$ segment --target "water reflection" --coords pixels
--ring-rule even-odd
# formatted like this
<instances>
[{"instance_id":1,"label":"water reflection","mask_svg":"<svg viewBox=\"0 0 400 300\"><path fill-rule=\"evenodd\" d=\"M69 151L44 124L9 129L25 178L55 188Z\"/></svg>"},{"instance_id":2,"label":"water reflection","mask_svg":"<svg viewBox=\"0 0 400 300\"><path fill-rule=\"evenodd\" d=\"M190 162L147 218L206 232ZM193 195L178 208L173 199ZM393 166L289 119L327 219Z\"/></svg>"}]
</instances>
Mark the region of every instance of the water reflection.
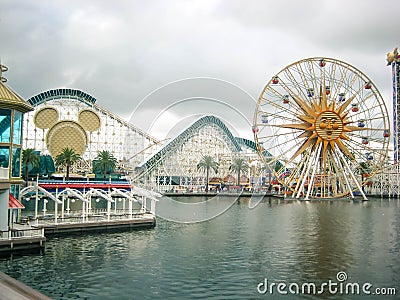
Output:
<instances>
[{"instance_id":1,"label":"water reflection","mask_svg":"<svg viewBox=\"0 0 400 300\"><path fill-rule=\"evenodd\" d=\"M352 264L352 254L349 248L349 234L352 225L351 221L352 217L347 206L352 204L342 202L333 204L330 201L313 203L303 202L298 205L305 206L293 214L293 224L290 224L294 230L293 237L296 241L298 247L296 247L296 260L301 268L300 272L303 278L299 279L303 282L318 279L322 280L335 279L337 271L346 271L348 266Z\"/></svg>"},{"instance_id":2,"label":"water reflection","mask_svg":"<svg viewBox=\"0 0 400 300\"><path fill-rule=\"evenodd\" d=\"M400 223L399 201L378 200L369 202L335 201L307 202L266 199L252 209L248 207L250 199L241 198L240 204L234 204L224 213L210 221L193 224L173 223L159 218L156 229L118 233L107 233L49 239L44 255L18 257L0 260L0 269L55 299L249 299L268 298L257 293L257 284L266 277L273 282L311 282L320 283L336 279L337 272L345 271L352 282L371 282L378 286L400 288L400 243L399 239ZM325 294L317 296L302 296L308 299L343 299L343 296ZM208 205L207 210L219 209L232 200L220 198L215 207ZM204 201L200 199L187 198L179 201ZM173 206L169 214L174 214ZM281 299L290 299L288 295Z\"/></svg>"}]
</instances>

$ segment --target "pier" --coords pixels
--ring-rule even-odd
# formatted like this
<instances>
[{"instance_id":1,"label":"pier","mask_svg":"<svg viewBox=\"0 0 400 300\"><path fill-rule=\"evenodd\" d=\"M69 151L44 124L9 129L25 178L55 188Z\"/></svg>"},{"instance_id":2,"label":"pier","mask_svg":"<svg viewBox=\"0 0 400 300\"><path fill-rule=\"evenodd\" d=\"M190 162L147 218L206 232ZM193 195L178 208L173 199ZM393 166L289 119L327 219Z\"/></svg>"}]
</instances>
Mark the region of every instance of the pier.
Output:
<instances>
[{"instance_id":1,"label":"pier","mask_svg":"<svg viewBox=\"0 0 400 300\"><path fill-rule=\"evenodd\" d=\"M108 216L104 214L94 214L90 215L84 219L81 217L76 217L72 216L56 223L52 220L47 219L40 222L36 225L32 225L32 228L43 230L45 237L51 237L72 234L82 234L92 232L117 231L125 230L154 228L156 224L156 219L153 213L147 212L141 213L112 215Z\"/></svg>"},{"instance_id":2,"label":"pier","mask_svg":"<svg viewBox=\"0 0 400 300\"><path fill-rule=\"evenodd\" d=\"M160 194L137 187L133 187L129 182L73 182L41 181L22 189L20 193L20 201L31 206L31 211L19 211L18 220L11 222L8 230L0 231L0 255L9 255L13 253L30 252L39 252L44 250L46 239L61 235L130 230L145 229L150 229L156 226L155 208ZM25 207L21 203L21 208Z\"/></svg>"},{"instance_id":3,"label":"pier","mask_svg":"<svg viewBox=\"0 0 400 300\"><path fill-rule=\"evenodd\" d=\"M29 252L27 253L39 252L43 250L45 246L46 237L45 237L43 228L32 228L27 227L16 229L14 228L7 231L0 231L0 256L9 255L10 253L21 252Z\"/></svg>"}]
</instances>

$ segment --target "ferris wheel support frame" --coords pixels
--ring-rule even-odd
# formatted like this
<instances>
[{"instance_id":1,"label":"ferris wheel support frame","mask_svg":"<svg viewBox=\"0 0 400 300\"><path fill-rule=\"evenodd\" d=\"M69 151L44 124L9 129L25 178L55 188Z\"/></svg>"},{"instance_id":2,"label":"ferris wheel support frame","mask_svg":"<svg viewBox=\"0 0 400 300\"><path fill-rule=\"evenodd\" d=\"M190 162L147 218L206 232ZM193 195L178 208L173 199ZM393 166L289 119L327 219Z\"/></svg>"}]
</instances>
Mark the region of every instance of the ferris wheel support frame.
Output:
<instances>
[{"instance_id":1,"label":"ferris wheel support frame","mask_svg":"<svg viewBox=\"0 0 400 300\"><path fill-rule=\"evenodd\" d=\"M358 181L355 177L355 176L348 164L345 158L343 157L343 153L342 153L339 148L338 151L334 153L336 154L337 153L341 158L342 161L347 169L348 169L349 173L357 187L357 188L361 194L364 200L368 200L364 193L362 188ZM350 190L351 192L351 189Z\"/></svg>"},{"instance_id":2,"label":"ferris wheel support frame","mask_svg":"<svg viewBox=\"0 0 400 300\"><path fill-rule=\"evenodd\" d=\"M336 153L333 153L333 160L334 162L336 167L338 167L340 162L340 160ZM344 175L344 179L347 186L351 186L351 185L347 177L345 176ZM351 198L354 198L354 195L352 189L349 189L349 193Z\"/></svg>"},{"instance_id":3,"label":"ferris wheel support frame","mask_svg":"<svg viewBox=\"0 0 400 300\"><path fill-rule=\"evenodd\" d=\"M317 152L318 154L321 150L322 144L320 144L317 151L315 151L315 156L314 160L313 169L310 180L308 186L307 193L305 199L305 200L309 200L310 192L313 185L315 176L316 170L318 164L317 163Z\"/></svg>"}]
</instances>

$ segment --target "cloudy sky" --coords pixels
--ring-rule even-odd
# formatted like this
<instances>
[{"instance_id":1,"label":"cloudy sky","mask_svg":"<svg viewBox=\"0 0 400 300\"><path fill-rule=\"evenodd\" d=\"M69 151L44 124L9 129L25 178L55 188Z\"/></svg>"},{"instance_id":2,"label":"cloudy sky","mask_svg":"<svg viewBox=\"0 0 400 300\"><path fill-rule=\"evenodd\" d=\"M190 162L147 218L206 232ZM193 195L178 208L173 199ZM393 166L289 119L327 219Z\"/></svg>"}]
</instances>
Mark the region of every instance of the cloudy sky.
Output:
<instances>
[{"instance_id":1,"label":"cloudy sky","mask_svg":"<svg viewBox=\"0 0 400 300\"><path fill-rule=\"evenodd\" d=\"M322 0L318 1L304 0L251 1L227 0L150 1L120 0L111 1L95 0L76 1L36 0L2 0L0 6L0 61L11 69L5 74L9 85L26 99L46 90L63 87L81 89L98 99L98 104L131 121L136 125L162 139L160 128L165 131L178 126L174 124L207 113L212 113L222 118L241 135L251 136L250 122L255 108L255 101L270 78L286 66L303 58L321 56L336 58L348 62L364 72L378 87L391 110L391 72L385 61L386 53L400 45L398 14L398 0Z\"/></svg>"}]
</instances>

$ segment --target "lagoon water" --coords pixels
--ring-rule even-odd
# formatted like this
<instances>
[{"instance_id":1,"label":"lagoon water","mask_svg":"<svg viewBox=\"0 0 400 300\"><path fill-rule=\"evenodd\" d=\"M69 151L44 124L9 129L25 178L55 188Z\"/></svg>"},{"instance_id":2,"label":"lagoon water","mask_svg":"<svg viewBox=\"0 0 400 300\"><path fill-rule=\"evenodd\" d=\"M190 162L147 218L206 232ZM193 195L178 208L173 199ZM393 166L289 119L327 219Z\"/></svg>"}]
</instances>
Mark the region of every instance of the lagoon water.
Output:
<instances>
[{"instance_id":1,"label":"lagoon water","mask_svg":"<svg viewBox=\"0 0 400 300\"><path fill-rule=\"evenodd\" d=\"M368 299L400 299L400 200L377 199L368 202L338 201L303 202L295 201L289 202L273 199L265 200L251 210L248 206L248 199L241 198L240 203L232 205L229 209L214 219L194 224L175 223L158 218L156 229L114 233L104 233L48 239L45 253L40 255L18 256L0 260L0 270L38 290L54 299L278 299L364 299L365 295L355 296L326 290L322 295L292 295L286 286L287 295L283 295L269 286L265 294L260 294L257 287L262 291L266 285L259 285L267 279L268 284L283 282L293 287L306 283L314 283L318 287L330 281L339 283L338 274L348 276L342 283L372 283L369 291L374 292L376 288L396 288L397 296L369 296ZM192 197L179 200L187 202L196 201ZM229 198L220 198L219 203L230 202Z\"/></svg>"}]
</instances>

